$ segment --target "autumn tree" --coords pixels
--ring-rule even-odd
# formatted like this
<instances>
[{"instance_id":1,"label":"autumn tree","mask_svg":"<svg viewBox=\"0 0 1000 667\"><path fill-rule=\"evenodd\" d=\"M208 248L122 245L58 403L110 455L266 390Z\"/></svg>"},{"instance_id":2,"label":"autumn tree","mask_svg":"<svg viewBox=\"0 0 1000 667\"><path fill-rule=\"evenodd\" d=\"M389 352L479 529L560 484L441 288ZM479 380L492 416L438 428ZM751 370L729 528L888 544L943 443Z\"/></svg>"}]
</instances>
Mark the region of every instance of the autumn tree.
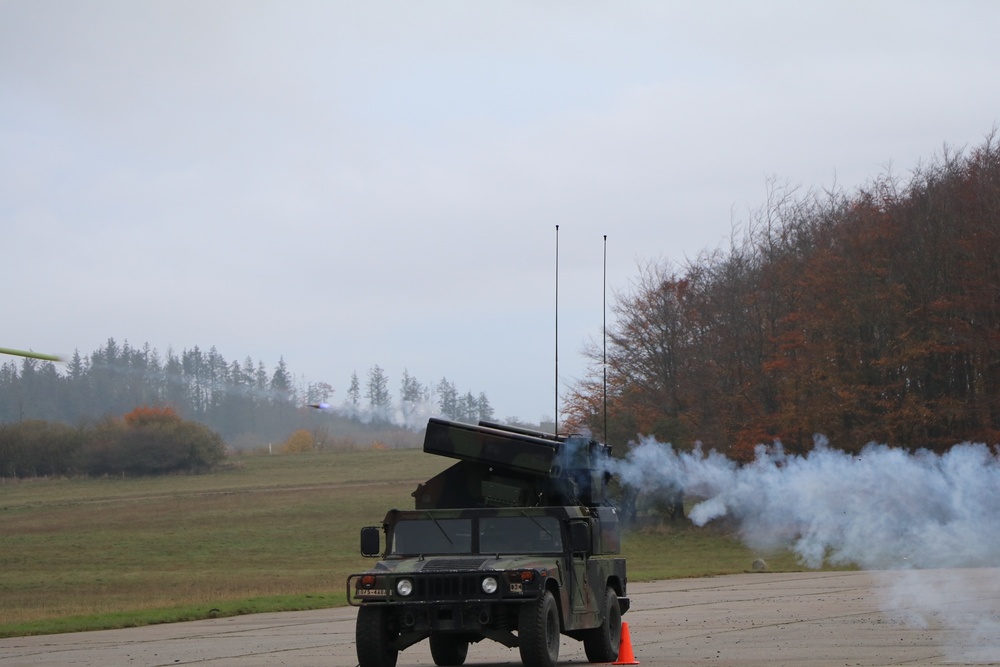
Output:
<instances>
[{"instance_id":1,"label":"autumn tree","mask_svg":"<svg viewBox=\"0 0 1000 667\"><path fill-rule=\"evenodd\" d=\"M280 449L281 453L300 453L312 451L317 447L312 434L307 429L297 429L285 440Z\"/></svg>"},{"instance_id":2,"label":"autumn tree","mask_svg":"<svg viewBox=\"0 0 1000 667\"><path fill-rule=\"evenodd\" d=\"M182 421L180 417L173 408L168 406L158 407L141 406L134 409L122 418L126 426L132 428L141 428L151 426L172 426Z\"/></svg>"},{"instance_id":3,"label":"autumn tree","mask_svg":"<svg viewBox=\"0 0 1000 667\"><path fill-rule=\"evenodd\" d=\"M106 418L85 435L84 442L73 459L81 470L93 475L108 474L128 474L139 475L160 474L179 471L199 471L206 470L219 463L225 454L224 443L218 434L202 424L181 419L170 407L141 407L133 410L120 419Z\"/></svg>"},{"instance_id":4,"label":"autumn tree","mask_svg":"<svg viewBox=\"0 0 1000 667\"><path fill-rule=\"evenodd\" d=\"M1000 442L1000 231L1000 151L991 133L984 145L967 154L946 150L941 159L917 169L908 184L887 173L851 194L838 191L799 193L770 183L767 203L751 215L742 236L735 237L727 253L706 253L682 268L654 262L643 265L629 289L617 295L610 327L606 386L602 349L586 348L591 370L570 392L570 418L612 441L644 432L678 444L699 441L739 459L751 459L755 444L780 440L788 451L807 451L816 433L827 434L837 447L854 450L873 440L912 448L927 447L938 450L965 439ZM607 412L602 403L607 386Z\"/></svg>"}]
</instances>

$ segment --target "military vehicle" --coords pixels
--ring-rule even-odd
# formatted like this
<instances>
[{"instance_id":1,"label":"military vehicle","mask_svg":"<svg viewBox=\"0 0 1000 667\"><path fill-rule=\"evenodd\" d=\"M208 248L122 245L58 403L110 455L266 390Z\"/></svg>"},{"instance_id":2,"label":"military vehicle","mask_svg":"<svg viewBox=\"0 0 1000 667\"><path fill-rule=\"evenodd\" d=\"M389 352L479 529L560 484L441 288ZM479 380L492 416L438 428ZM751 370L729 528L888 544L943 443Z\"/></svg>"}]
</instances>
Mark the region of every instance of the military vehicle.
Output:
<instances>
[{"instance_id":1,"label":"military vehicle","mask_svg":"<svg viewBox=\"0 0 1000 667\"><path fill-rule=\"evenodd\" d=\"M583 436L559 436L485 422L474 425L433 418L428 421L423 451L458 459L452 466L416 487L414 510L390 509L380 526L369 526L361 530L361 553L380 560L373 567L347 579L347 600L357 607L356 644L359 667L395 667L399 652L428 637L434 662L443 667L464 664L470 644L489 639L518 650L525 667L554 667L558 660L561 634L582 642L590 662L611 662L617 659L623 614L629 609L625 560L621 554L617 510L604 500L608 476L602 463L610 454L610 447Z\"/></svg>"}]
</instances>

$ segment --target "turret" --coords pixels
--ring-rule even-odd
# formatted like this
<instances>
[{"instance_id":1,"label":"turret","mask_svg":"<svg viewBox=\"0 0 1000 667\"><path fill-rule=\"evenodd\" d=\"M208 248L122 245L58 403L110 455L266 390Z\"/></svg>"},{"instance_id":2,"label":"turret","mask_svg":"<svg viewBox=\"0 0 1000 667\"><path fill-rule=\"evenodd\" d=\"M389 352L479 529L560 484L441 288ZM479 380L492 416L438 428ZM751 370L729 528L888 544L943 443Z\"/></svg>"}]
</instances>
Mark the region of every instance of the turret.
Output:
<instances>
[{"instance_id":1,"label":"turret","mask_svg":"<svg viewBox=\"0 0 1000 667\"><path fill-rule=\"evenodd\" d=\"M478 507L554 506L579 505L594 507L606 505L604 494L607 479L603 462L610 456L610 447L584 436L559 436L486 422L474 425L432 418L428 422L424 443L424 452L460 459L457 463L419 486L414 494L416 509L442 509Z\"/></svg>"}]
</instances>

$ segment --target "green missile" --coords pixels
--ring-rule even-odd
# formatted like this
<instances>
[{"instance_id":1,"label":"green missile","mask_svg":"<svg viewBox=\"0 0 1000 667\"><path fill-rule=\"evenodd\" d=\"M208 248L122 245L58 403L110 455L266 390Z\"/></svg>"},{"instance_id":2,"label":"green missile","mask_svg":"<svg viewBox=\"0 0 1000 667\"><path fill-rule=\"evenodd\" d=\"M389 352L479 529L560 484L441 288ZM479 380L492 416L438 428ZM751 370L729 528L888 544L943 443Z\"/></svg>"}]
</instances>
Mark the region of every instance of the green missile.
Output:
<instances>
[{"instance_id":1,"label":"green missile","mask_svg":"<svg viewBox=\"0 0 1000 667\"><path fill-rule=\"evenodd\" d=\"M37 353L32 351L25 351L0 347L0 354L19 356L55 362L63 361L61 356L41 353Z\"/></svg>"}]
</instances>

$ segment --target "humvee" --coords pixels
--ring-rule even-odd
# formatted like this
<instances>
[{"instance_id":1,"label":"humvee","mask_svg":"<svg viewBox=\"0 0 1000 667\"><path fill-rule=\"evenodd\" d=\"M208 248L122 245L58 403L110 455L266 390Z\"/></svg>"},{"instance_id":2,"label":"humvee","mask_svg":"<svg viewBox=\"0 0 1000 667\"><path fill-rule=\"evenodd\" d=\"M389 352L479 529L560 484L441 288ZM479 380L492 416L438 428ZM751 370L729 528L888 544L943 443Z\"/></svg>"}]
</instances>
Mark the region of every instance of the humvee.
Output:
<instances>
[{"instance_id":1,"label":"humvee","mask_svg":"<svg viewBox=\"0 0 1000 667\"><path fill-rule=\"evenodd\" d=\"M460 460L416 489L414 510L390 509L380 526L369 526L361 530L361 553L380 560L371 568L347 578L348 603L357 606L356 645L359 667L395 667L399 652L428 637L434 664L444 667L464 664L470 644L489 639L518 650L524 667L554 667L558 660L561 634L582 642L590 662L611 662L617 659L623 614L628 610L626 562L621 553L617 510L604 500L609 478L602 463L610 454L610 447L583 436L559 436L485 422L474 425L434 418L428 421L423 451Z\"/></svg>"}]
</instances>

